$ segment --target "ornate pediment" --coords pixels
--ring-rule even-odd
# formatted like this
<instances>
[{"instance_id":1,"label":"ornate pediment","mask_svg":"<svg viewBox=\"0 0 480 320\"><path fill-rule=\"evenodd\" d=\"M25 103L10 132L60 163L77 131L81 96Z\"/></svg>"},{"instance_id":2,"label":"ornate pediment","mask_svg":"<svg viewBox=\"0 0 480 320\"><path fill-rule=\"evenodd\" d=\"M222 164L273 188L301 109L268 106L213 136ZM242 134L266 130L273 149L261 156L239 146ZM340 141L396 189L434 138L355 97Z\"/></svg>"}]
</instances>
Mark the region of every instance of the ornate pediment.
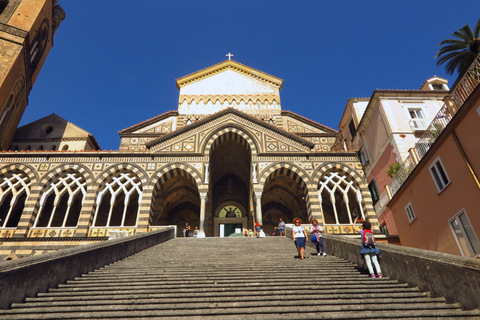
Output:
<instances>
[{"instance_id":1,"label":"ornate pediment","mask_svg":"<svg viewBox=\"0 0 480 320\"><path fill-rule=\"evenodd\" d=\"M241 64L232 60L227 60L211 67L202 70L176 80L180 91L179 98L178 110L180 114L213 114L219 111L229 108L234 108L249 114L279 114L281 109L279 92L282 86L283 80L247 66Z\"/></svg>"},{"instance_id":2,"label":"ornate pediment","mask_svg":"<svg viewBox=\"0 0 480 320\"><path fill-rule=\"evenodd\" d=\"M302 153L309 152L314 146L314 144L306 140L246 114L234 109L227 109L183 128L147 143L147 147L152 151L157 152L201 154L205 152L205 148L224 132L233 131L241 135L255 148L257 153L272 154L284 153L288 154L300 152Z\"/></svg>"}]
</instances>

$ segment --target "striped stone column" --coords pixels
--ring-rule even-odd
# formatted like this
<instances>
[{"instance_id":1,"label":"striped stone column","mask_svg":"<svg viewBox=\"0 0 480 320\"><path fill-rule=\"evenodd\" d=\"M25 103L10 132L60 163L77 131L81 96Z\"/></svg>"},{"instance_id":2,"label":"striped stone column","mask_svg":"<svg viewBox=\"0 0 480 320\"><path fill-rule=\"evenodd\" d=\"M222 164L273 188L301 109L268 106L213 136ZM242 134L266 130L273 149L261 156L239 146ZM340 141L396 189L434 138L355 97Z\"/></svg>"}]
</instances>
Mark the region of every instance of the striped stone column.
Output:
<instances>
[{"instance_id":1,"label":"striped stone column","mask_svg":"<svg viewBox=\"0 0 480 320\"><path fill-rule=\"evenodd\" d=\"M307 187L307 194L306 198L307 208L309 214L309 218L310 220L317 219L319 224L322 225L324 224L324 220L322 211L319 197L317 188L315 186L308 184Z\"/></svg>"},{"instance_id":2,"label":"striped stone column","mask_svg":"<svg viewBox=\"0 0 480 320\"><path fill-rule=\"evenodd\" d=\"M148 232L149 224L151 220L153 213L152 206L154 190L153 186L150 186L143 188L142 196L142 200L139 207L139 213L137 219L137 233L143 233Z\"/></svg>"},{"instance_id":3,"label":"striped stone column","mask_svg":"<svg viewBox=\"0 0 480 320\"><path fill-rule=\"evenodd\" d=\"M29 229L33 226L35 221L37 213L38 215L39 204L41 196L41 192L43 188L40 186L34 186L30 192L30 194L27 198L25 203L25 207L19 221L17 228L14 233L13 238L20 238L27 237Z\"/></svg>"},{"instance_id":4,"label":"striped stone column","mask_svg":"<svg viewBox=\"0 0 480 320\"><path fill-rule=\"evenodd\" d=\"M89 228L94 222L93 220L95 212L95 204L96 202L95 197L97 194L98 186L94 186L93 188L88 188L82 206L81 212L80 214L76 232L75 233L75 237L86 237L88 234Z\"/></svg>"}]
</instances>

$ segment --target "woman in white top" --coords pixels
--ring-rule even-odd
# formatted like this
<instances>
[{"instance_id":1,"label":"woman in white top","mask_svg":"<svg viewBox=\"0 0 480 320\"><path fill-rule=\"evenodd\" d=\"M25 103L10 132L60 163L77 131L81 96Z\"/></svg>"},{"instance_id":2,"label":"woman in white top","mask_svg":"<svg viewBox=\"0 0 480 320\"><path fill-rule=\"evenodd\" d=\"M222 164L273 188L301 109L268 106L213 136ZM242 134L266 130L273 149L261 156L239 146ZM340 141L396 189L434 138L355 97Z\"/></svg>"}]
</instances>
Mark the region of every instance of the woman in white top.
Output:
<instances>
[{"instance_id":1,"label":"woman in white top","mask_svg":"<svg viewBox=\"0 0 480 320\"><path fill-rule=\"evenodd\" d=\"M308 242L307 235L307 234L304 229L301 225L302 221L300 218L295 218L293 221L294 225L292 235L293 235L293 239L297 248L298 253L302 261L304 258L305 244L307 240Z\"/></svg>"}]
</instances>

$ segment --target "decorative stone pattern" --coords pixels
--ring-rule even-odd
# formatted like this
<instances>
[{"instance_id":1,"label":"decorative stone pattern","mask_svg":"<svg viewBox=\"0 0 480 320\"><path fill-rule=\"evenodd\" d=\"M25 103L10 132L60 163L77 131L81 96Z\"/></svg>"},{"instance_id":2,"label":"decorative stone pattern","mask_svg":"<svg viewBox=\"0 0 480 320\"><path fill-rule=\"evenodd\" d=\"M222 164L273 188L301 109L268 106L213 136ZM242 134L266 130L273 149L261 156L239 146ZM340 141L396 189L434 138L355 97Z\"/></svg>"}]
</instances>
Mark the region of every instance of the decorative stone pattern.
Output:
<instances>
[{"instance_id":1,"label":"decorative stone pattern","mask_svg":"<svg viewBox=\"0 0 480 320\"><path fill-rule=\"evenodd\" d=\"M171 111L133 126L120 132L121 140L119 151L70 152L9 152L0 154L0 208L11 211L17 222L3 225L0 229L0 237L41 239L90 237L95 238L109 237L113 232L143 233L167 224L174 224L181 228L183 221L193 221L205 230L207 237L218 233L219 223L227 223L229 218L220 221L215 215L228 205L243 208L242 225L247 227L257 219L271 224L284 211L290 211L290 215L300 215L306 220L317 218L329 233L349 234L352 230L346 214L356 212L363 217L369 218L375 229L378 225L361 166L355 153L335 153L329 150L335 142L335 131L290 112L282 112L279 103L279 91L283 80L264 74L253 75L254 71L244 65L232 65L242 71L241 75L233 79L251 90L246 101L254 102L258 98L261 103L278 103L278 108L268 109L274 113L245 112L232 108L209 114L184 113ZM202 79L211 79L222 72L223 67L208 70L177 80L179 87L184 88L190 84L202 88ZM192 97L186 92L180 95L180 101L200 103L204 98L228 101L233 105L240 93L228 95L207 93L201 98L192 90ZM18 206L10 199L23 199ZM222 90L231 90L225 82ZM328 204L325 198L337 199ZM0 219L11 219L0 214Z\"/></svg>"}]
</instances>

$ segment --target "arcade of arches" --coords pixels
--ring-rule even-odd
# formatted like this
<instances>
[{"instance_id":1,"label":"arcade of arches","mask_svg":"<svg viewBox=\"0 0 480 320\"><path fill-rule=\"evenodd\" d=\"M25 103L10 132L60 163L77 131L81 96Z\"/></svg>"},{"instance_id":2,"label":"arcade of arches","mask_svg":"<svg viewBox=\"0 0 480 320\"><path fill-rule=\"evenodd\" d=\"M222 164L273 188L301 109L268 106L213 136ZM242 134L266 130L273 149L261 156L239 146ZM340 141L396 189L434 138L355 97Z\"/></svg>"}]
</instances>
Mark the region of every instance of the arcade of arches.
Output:
<instances>
[{"instance_id":1,"label":"arcade of arches","mask_svg":"<svg viewBox=\"0 0 480 320\"><path fill-rule=\"evenodd\" d=\"M120 131L120 147L118 151L26 151L4 152L0 156L0 238L84 238L107 237L112 230L125 231L131 234L146 232L174 224L180 237L186 222L197 228L202 236L228 236L237 229L252 229L256 220L268 235L281 219L290 224L295 216L307 223L315 217L328 233L353 234L352 223L355 216L366 217L376 229L378 224L362 168L355 153L331 151L337 132L327 127L288 111L281 111L279 92L284 81L231 60L219 64L177 80L180 94L178 111L171 111ZM218 110L209 110L207 102L199 109L204 97L223 101ZM199 101L194 106L184 101Z\"/></svg>"},{"instance_id":2,"label":"arcade of arches","mask_svg":"<svg viewBox=\"0 0 480 320\"><path fill-rule=\"evenodd\" d=\"M330 233L350 233L354 216L367 217L370 210L364 198L366 185L350 166L336 162L323 162L321 167L310 174L299 164L282 161L268 163L258 162L259 157L253 154L249 144L242 136L232 132L227 132L217 138L213 144L206 162L201 164L203 175L198 171L199 166L187 162L167 163L149 166L150 157L140 158L146 165L116 164L106 164L102 171L90 170L79 164L66 168L59 164L50 164L49 170L45 172L34 170L30 164L21 166L17 164L6 165L1 169L0 198L0 216L2 237L25 236L32 237L105 236L112 230L127 230L132 233L149 230L166 225L176 225L179 236L186 222L193 227L197 226L208 236L228 235L236 228L252 229L255 221L259 221L266 233L271 233L280 220L291 222L296 216L307 222L314 218L322 222ZM109 159L112 155L105 153L104 158ZM160 170L144 170L150 167Z\"/></svg>"}]
</instances>

